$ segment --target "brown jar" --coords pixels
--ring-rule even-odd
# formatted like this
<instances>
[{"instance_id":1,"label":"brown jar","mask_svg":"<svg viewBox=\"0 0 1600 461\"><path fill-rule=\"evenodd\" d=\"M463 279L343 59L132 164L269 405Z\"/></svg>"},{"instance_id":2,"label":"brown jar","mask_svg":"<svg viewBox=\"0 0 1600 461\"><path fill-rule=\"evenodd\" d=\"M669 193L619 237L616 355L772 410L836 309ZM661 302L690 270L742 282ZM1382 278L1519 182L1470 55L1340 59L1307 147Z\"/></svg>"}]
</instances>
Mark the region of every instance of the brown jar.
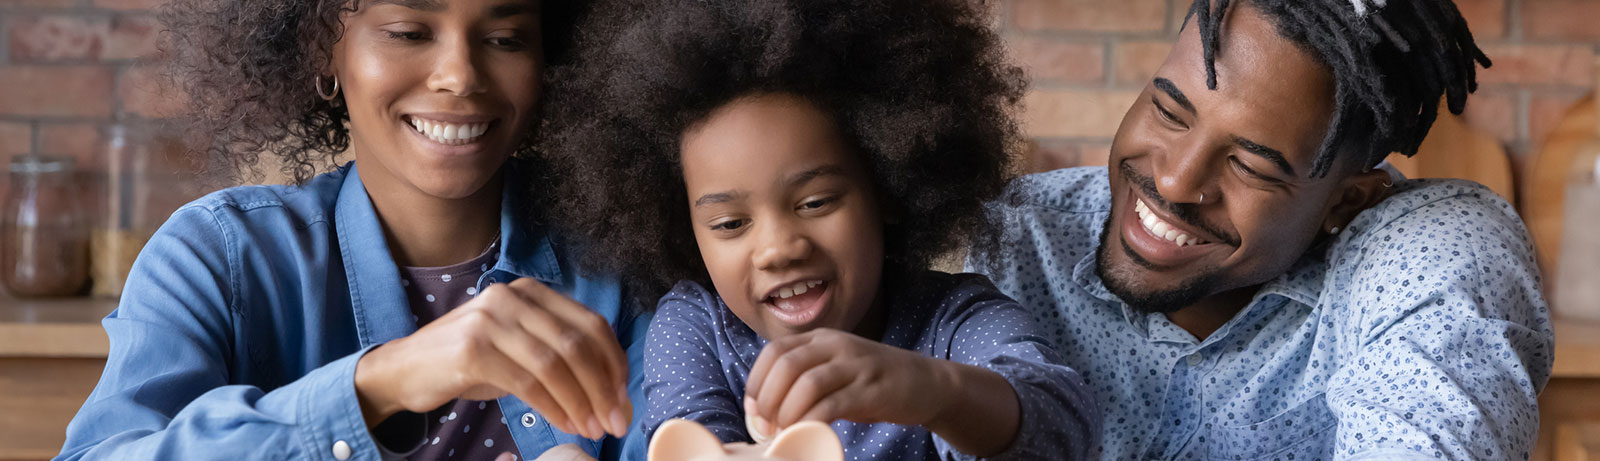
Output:
<instances>
[{"instance_id":1,"label":"brown jar","mask_svg":"<svg viewBox=\"0 0 1600 461\"><path fill-rule=\"evenodd\" d=\"M22 155L13 158L10 167L10 185L3 208L3 221L0 225L0 276L11 294L18 297L48 297L80 295L88 280L88 226L73 184L73 162L71 158L34 155Z\"/></svg>"}]
</instances>

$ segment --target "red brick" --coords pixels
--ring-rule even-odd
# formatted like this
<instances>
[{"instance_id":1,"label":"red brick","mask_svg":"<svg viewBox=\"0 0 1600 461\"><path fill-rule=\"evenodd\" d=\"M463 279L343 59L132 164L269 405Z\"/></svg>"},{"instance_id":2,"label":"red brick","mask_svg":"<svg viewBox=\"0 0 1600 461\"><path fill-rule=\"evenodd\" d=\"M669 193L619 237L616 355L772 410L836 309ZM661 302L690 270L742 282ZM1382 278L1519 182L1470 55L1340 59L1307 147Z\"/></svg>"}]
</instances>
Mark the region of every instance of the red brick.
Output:
<instances>
[{"instance_id":1,"label":"red brick","mask_svg":"<svg viewBox=\"0 0 1600 461\"><path fill-rule=\"evenodd\" d=\"M112 20L108 39L104 48L103 59L122 60L140 59L153 57L158 51L162 27L156 18L149 16L121 16Z\"/></svg>"},{"instance_id":2,"label":"red brick","mask_svg":"<svg viewBox=\"0 0 1600 461\"><path fill-rule=\"evenodd\" d=\"M1014 38L1008 42L1008 47L1015 62L1024 68L1035 82L1044 81L1075 83L1101 82L1104 77L1104 46L1099 43L1074 43L1035 38Z\"/></svg>"},{"instance_id":3,"label":"red brick","mask_svg":"<svg viewBox=\"0 0 1600 461\"><path fill-rule=\"evenodd\" d=\"M32 127L29 123L0 122L0 159L8 158L13 155L28 153L32 151Z\"/></svg>"},{"instance_id":4,"label":"red brick","mask_svg":"<svg viewBox=\"0 0 1600 461\"><path fill-rule=\"evenodd\" d=\"M12 66L0 68L0 115L109 117L111 111L112 72L108 69L100 66Z\"/></svg>"},{"instance_id":5,"label":"red brick","mask_svg":"<svg viewBox=\"0 0 1600 461\"><path fill-rule=\"evenodd\" d=\"M81 171L104 171L104 145L100 127L95 123L77 122L75 123L45 123L40 126L40 152L45 154L72 157L77 160L77 168Z\"/></svg>"},{"instance_id":6,"label":"red brick","mask_svg":"<svg viewBox=\"0 0 1600 461\"><path fill-rule=\"evenodd\" d=\"M1583 98L1586 93L1580 89L1572 91L1552 91L1535 93L1530 100L1528 117L1529 121L1529 140L1533 146L1541 146L1550 132L1559 124L1578 100Z\"/></svg>"},{"instance_id":7,"label":"red brick","mask_svg":"<svg viewBox=\"0 0 1600 461\"><path fill-rule=\"evenodd\" d=\"M1020 29L1034 31L1042 30L1061 31L1122 32L1159 32L1164 30L1167 16L1167 2L1163 0L1014 0L1012 12L1013 21Z\"/></svg>"},{"instance_id":8,"label":"red brick","mask_svg":"<svg viewBox=\"0 0 1600 461\"><path fill-rule=\"evenodd\" d=\"M123 112L151 118L164 118L182 115L187 112L187 97L161 72L161 68L149 66L140 66L127 69L119 78L117 85Z\"/></svg>"},{"instance_id":9,"label":"red brick","mask_svg":"<svg viewBox=\"0 0 1600 461\"><path fill-rule=\"evenodd\" d=\"M1600 1L1588 0L1523 0L1522 5L1523 34L1529 38L1544 39L1600 39L1600 24L1596 18L1600 18Z\"/></svg>"},{"instance_id":10,"label":"red brick","mask_svg":"<svg viewBox=\"0 0 1600 461\"><path fill-rule=\"evenodd\" d=\"M93 5L100 8L119 10L153 10L166 2L163 0L94 0Z\"/></svg>"},{"instance_id":11,"label":"red brick","mask_svg":"<svg viewBox=\"0 0 1600 461\"><path fill-rule=\"evenodd\" d=\"M77 0L0 0L0 7L13 7L17 6L40 7L69 7L77 4Z\"/></svg>"},{"instance_id":12,"label":"red brick","mask_svg":"<svg viewBox=\"0 0 1600 461\"><path fill-rule=\"evenodd\" d=\"M1506 14L1506 0L1455 0L1455 4L1465 19L1475 39L1481 41L1505 38L1507 25Z\"/></svg>"},{"instance_id":13,"label":"red brick","mask_svg":"<svg viewBox=\"0 0 1600 461\"><path fill-rule=\"evenodd\" d=\"M1023 165L1024 170L1029 173L1047 171L1063 168L1083 166L1102 166L1107 164L1110 148L1109 141L1062 141L1045 139L1029 141L1028 151L1025 156L1027 164Z\"/></svg>"},{"instance_id":14,"label":"red brick","mask_svg":"<svg viewBox=\"0 0 1600 461\"><path fill-rule=\"evenodd\" d=\"M110 19L65 15L46 16L18 17L9 20L10 56L12 60L24 62L31 61L93 60L100 57L110 31Z\"/></svg>"},{"instance_id":15,"label":"red brick","mask_svg":"<svg viewBox=\"0 0 1600 461\"><path fill-rule=\"evenodd\" d=\"M1503 45L1484 47L1485 52L1493 61L1493 66L1479 72L1479 81L1483 83L1541 84L1588 86L1593 85L1595 68L1594 52L1589 46L1567 45Z\"/></svg>"},{"instance_id":16,"label":"red brick","mask_svg":"<svg viewBox=\"0 0 1600 461\"><path fill-rule=\"evenodd\" d=\"M1505 144L1512 144L1518 140L1517 118L1518 108L1516 91L1512 90L1499 90L1483 89L1469 96L1466 108L1462 115L1462 120L1471 127L1495 138Z\"/></svg>"},{"instance_id":17,"label":"red brick","mask_svg":"<svg viewBox=\"0 0 1600 461\"><path fill-rule=\"evenodd\" d=\"M1077 90L1034 90L1024 97L1025 113L1022 119L1025 136L1040 138L1047 137L1112 137L1121 120L1138 95L1137 91Z\"/></svg>"},{"instance_id":18,"label":"red brick","mask_svg":"<svg viewBox=\"0 0 1600 461\"><path fill-rule=\"evenodd\" d=\"M1113 50L1114 70L1114 79L1117 84L1141 87L1146 84L1165 61L1171 47L1171 42L1165 41L1132 41L1117 43Z\"/></svg>"}]
</instances>

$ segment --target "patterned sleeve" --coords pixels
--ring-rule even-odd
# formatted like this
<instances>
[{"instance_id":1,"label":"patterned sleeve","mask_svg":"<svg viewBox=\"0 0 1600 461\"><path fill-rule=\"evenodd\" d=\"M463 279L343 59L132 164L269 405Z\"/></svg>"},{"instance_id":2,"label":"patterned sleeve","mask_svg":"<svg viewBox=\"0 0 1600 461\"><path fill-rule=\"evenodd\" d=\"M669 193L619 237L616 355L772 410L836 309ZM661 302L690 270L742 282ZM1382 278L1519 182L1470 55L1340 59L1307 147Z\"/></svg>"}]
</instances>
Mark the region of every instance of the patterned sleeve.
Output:
<instances>
[{"instance_id":1,"label":"patterned sleeve","mask_svg":"<svg viewBox=\"0 0 1600 461\"><path fill-rule=\"evenodd\" d=\"M692 282L683 282L661 299L646 338L643 390L647 408L644 424L646 441L668 420L681 418L698 422L725 442L749 441L742 414L742 390L732 389L724 373L714 341L716 324L712 313L721 307L712 294Z\"/></svg>"},{"instance_id":2,"label":"patterned sleeve","mask_svg":"<svg viewBox=\"0 0 1600 461\"><path fill-rule=\"evenodd\" d=\"M940 311L953 313L947 341L950 360L991 370L1003 376L1012 386L1021 405L1019 431L1009 448L990 459L1086 459L1099 441L1101 416L1084 382L1077 372L1065 365L1051 344L1044 339L1042 328L1018 304L997 291L986 279L972 274L945 302ZM976 459L956 450L941 438L935 436L935 443L943 459Z\"/></svg>"},{"instance_id":3,"label":"patterned sleeve","mask_svg":"<svg viewBox=\"0 0 1600 461\"><path fill-rule=\"evenodd\" d=\"M1507 204L1480 188L1470 188L1397 215L1372 221L1374 229L1352 238L1349 261L1331 261L1357 267L1349 286L1329 286L1328 293L1347 293L1352 315L1343 321L1346 336L1361 338L1342 353L1351 355L1327 386L1327 403L1338 420L1336 455L1339 459L1397 459L1411 457L1458 459L1528 459L1533 448L1538 424L1537 396L1551 373L1553 338L1527 233Z\"/></svg>"}]
</instances>

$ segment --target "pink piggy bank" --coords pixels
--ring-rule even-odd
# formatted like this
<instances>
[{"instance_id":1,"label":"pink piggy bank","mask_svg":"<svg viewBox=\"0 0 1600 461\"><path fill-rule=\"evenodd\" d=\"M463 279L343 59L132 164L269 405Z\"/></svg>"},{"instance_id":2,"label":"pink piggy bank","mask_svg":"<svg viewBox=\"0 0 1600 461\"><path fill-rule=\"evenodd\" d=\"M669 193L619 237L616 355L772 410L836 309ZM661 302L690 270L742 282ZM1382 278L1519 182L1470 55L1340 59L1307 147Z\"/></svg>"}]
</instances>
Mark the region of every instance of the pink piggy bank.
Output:
<instances>
[{"instance_id":1,"label":"pink piggy bank","mask_svg":"<svg viewBox=\"0 0 1600 461\"><path fill-rule=\"evenodd\" d=\"M676 419L667 422L658 428L649 444L648 461L742 461L746 460L801 461L843 461L843 446L829 425L813 421L803 422L784 429L768 442L755 444L745 443L734 443L724 444L712 433L699 424L688 420Z\"/></svg>"}]
</instances>

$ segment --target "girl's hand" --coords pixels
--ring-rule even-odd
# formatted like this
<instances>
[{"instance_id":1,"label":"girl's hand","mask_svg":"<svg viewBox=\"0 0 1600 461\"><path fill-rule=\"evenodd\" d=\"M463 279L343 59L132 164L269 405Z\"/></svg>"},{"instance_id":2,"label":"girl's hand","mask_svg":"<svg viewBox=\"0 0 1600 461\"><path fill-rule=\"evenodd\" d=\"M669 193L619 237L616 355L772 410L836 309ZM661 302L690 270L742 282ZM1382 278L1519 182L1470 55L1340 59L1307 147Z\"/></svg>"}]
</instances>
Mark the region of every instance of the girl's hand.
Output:
<instances>
[{"instance_id":1,"label":"girl's hand","mask_svg":"<svg viewBox=\"0 0 1600 461\"><path fill-rule=\"evenodd\" d=\"M884 423L924 426L962 452L986 458L1004 451L1014 440L1020 424L1021 411L1015 390L1003 376L987 369L926 356L916 352L889 346L837 330L820 329L770 342L758 358L750 373L745 402L745 414L758 416L756 423L768 426L757 429L768 436L775 436L777 430L802 421L832 422L841 419L862 423Z\"/></svg>"},{"instance_id":2,"label":"girl's hand","mask_svg":"<svg viewBox=\"0 0 1600 461\"><path fill-rule=\"evenodd\" d=\"M915 352L886 345L838 330L818 329L771 342L764 348L750 372L745 403L747 413L758 415L769 427L758 429L771 437L777 430L809 419L826 423L841 419L864 423L887 422L906 425L926 425L932 423L950 394L945 393L954 379L944 365L950 362L927 357Z\"/></svg>"},{"instance_id":3,"label":"girl's hand","mask_svg":"<svg viewBox=\"0 0 1600 461\"><path fill-rule=\"evenodd\" d=\"M626 359L607 321L584 306L528 277L506 284L493 284L469 301L408 336L373 349L359 360L355 374L356 390L369 428L403 409L424 414L454 399L487 400L511 394L528 404L559 430L597 440L608 432L619 437L626 431L632 411L626 395Z\"/></svg>"}]
</instances>

